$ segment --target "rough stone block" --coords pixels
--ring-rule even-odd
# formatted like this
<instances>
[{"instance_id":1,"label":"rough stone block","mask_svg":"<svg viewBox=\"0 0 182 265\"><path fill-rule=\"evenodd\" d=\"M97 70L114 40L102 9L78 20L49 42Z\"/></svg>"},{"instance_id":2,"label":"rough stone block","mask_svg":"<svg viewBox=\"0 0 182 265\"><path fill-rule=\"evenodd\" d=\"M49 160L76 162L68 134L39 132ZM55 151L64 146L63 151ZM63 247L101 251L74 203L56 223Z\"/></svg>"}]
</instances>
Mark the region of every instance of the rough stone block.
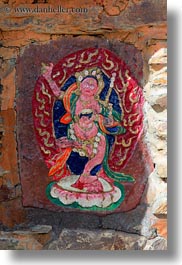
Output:
<instances>
[{"instance_id":1,"label":"rough stone block","mask_svg":"<svg viewBox=\"0 0 182 265\"><path fill-rule=\"evenodd\" d=\"M150 59L149 61L149 65L158 64L166 65L167 63L167 48L162 48L156 52Z\"/></svg>"},{"instance_id":2,"label":"rough stone block","mask_svg":"<svg viewBox=\"0 0 182 265\"><path fill-rule=\"evenodd\" d=\"M155 202L160 195L167 194L167 184L162 180L161 179L156 172L155 170L149 177L148 186L146 197L146 201L151 205Z\"/></svg>"},{"instance_id":3,"label":"rough stone block","mask_svg":"<svg viewBox=\"0 0 182 265\"><path fill-rule=\"evenodd\" d=\"M2 140L2 146L1 150L2 154L0 157L0 161L3 172L5 172L3 176L3 185L9 187L7 188L11 189L16 185L20 183L18 172L17 151L15 131L15 127L16 117L15 112L13 109L9 109L5 111L1 111L2 123L3 128L3 132L1 142Z\"/></svg>"},{"instance_id":4,"label":"rough stone block","mask_svg":"<svg viewBox=\"0 0 182 265\"><path fill-rule=\"evenodd\" d=\"M64 229L61 233L58 240L52 242L45 248L52 250L112 250L142 250L146 243L146 238L141 236L135 235L131 235L126 233L118 232L111 230L90 230L92 231L84 230L72 230Z\"/></svg>"},{"instance_id":5,"label":"rough stone block","mask_svg":"<svg viewBox=\"0 0 182 265\"><path fill-rule=\"evenodd\" d=\"M145 250L167 250L167 240L163 238L159 237L153 239L149 241L148 241L144 249Z\"/></svg>"},{"instance_id":6,"label":"rough stone block","mask_svg":"<svg viewBox=\"0 0 182 265\"><path fill-rule=\"evenodd\" d=\"M155 0L149 1L147 1L143 0L145 1L140 1L136 3L132 3L132 1L130 1L130 2L124 10L121 11L119 15L115 17L110 16L106 13L102 13L101 19L101 23L103 23L106 25L112 25L117 28L120 28L124 26L133 26L133 25L137 26L145 24L153 23L154 21L159 23L166 20L166 2L165 0L161 1L160 5L160 9L159 6Z\"/></svg>"},{"instance_id":7,"label":"rough stone block","mask_svg":"<svg viewBox=\"0 0 182 265\"><path fill-rule=\"evenodd\" d=\"M13 48L9 47L11 48L7 47L1 47L0 50L0 57L3 57L4 60L9 60L15 58L17 58L19 51L19 49L17 47Z\"/></svg>"},{"instance_id":8,"label":"rough stone block","mask_svg":"<svg viewBox=\"0 0 182 265\"><path fill-rule=\"evenodd\" d=\"M51 239L51 233L52 227L50 226L45 226L41 225L39 226L30 228L30 230L22 230L11 232L0 232L0 249L5 249L5 250L9 249L14 250L42 250L45 244L49 242Z\"/></svg>"},{"instance_id":9,"label":"rough stone block","mask_svg":"<svg viewBox=\"0 0 182 265\"><path fill-rule=\"evenodd\" d=\"M167 194L163 193L165 194L160 194L157 198L152 207L152 211L154 215L158 216L159 215L167 215Z\"/></svg>"},{"instance_id":10,"label":"rough stone block","mask_svg":"<svg viewBox=\"0 0 182 265\"><path fill-rule=\"evenodd\" d=\"M41 43L49 41L50 39L51 38L49 33L44 33L46 32L39 33L32 31L29 29L25 30L23 29L21 30L17 30L9 32L10 31L5 31L3 35L2 41L1 41L3 45L7 46L11 48L16 46L20 51L21 52L25 49L23 48L31 43Z\"/></svg>"},{"instance_id":11,"label":"rough stone block","mask_svg":"<svg viewBox=\"0 0 182 265\"><path fill-rule=\"evenodd\" d=\"M15 68L13 68L13 69L7 76L2 79L1 84L3 87L2 93L1 96L1 110L4 110L13 109L14 105L15 93Z\"/></svg>"},{"instance_id":12,"label":"rough stone block","mask_svg":"<svg viewBox=\"0 0 182 265\"><path fill-rule=\"evenodd\" d=\"M15 199L3 202L0 203L0 223L2 223L5 227L9 227L11 228L18 224L25 222L26 218L25 210L23 209L22 205L21 198L17 198Z\"/></svg>"},{"instance_id":13,"label":"rough stone block","mask_svg":"<svg viewBox=\"0 0 182 265\"><path fill-rule=\"evenodd\" d=\"M149 80L146 86L145 85L146 98L149 103L153 108L156 112L160 112L164 111L167 107L167 103L166 99L167 95L167 69L168 68L164 67L158 71L152 72L151 73L149 77Z\"/></svg>"},{"instance_id":14,"label":"rough stone block","mask_svg":"<svg viewBox=\"0 0 182 265\"><path fill-rule=\"evenodd\" d=\"M167 179L167 156L165 157L159 161L159 162L156 166L156 168L157 172L160 177L161 178L165 180Z\"/></svg>"},{"instance_id":15,"label":"rough stone block","mask_svg":"<svg viewBox=\"0 0 182 265\"><path fill-rule=\"evenodd\" d=\"M151 226L153 218L151 213L150 211L145 204L141 205L140 205L136 208L128 212L124 213L120 213L109 215L105 217L103 217L102 222L102 224L103 228L108 229L114 229L137 234L142 235L148 238L151 238L155 236L155 231Z\"/></svg>"},{"instance_id":16,"label":"rough stone block","mask_svg":"<svg viewBox=\"0 0 182 265\"><path fill-rule=\"evenodd\" d=\"M89 11L78 13L79 12L69 14L64 12L58 13L47 13L42 19L42 13L38 12L15 12L12 9L10 13L11 20L4 19L8 15L4 12L2 12L2 18L0 21L0 26L5 31L9 31L10 27L12 31L28 29L29 27L33 28L33 31L41 33L45 31L50 34L60 33L65 34L85 34L87 32L96 34L118 29L141 26L146 24L159 23L166 21L166 1L164 0L160 1L160 6L156 0L148 1L144 0L136 2L126 0L124 1L107 1L109 0L101 1L89 1L85 2L77 1L71 0L73 1L62 1L61 3L62 7L69 8L85 8ZM34 9L37 6L30 4L26 4L26 7ZM44 8L49 5L39 3L39 8ZM57 7L58 3L52 2L51 7ZM18 3L13 5L13 7L22 6Z\"/></svg>"}]
</instances>

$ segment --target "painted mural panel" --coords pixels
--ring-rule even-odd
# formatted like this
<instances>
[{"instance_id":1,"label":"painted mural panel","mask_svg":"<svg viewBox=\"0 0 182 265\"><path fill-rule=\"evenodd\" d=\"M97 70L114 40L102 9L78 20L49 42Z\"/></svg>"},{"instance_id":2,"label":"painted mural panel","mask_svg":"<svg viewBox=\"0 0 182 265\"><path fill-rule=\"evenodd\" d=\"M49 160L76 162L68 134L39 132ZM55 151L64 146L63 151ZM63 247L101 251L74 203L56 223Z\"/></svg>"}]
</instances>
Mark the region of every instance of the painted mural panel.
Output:
<instances>
[{"instance_id":1,"label":"painted mural panel","mask_svg":"<svg viewBox=\"0 0 182 265\"><path fill-rule=\"evenodd\" d=\"M144 101L141 88L138 84L138 81L132 75L129 68L122 59L108 49L100 48L88 48L68 55L60 60L57 64L42 65L42 75L38 78L35 88L32 102L35 134L43 157L48 170L48 174L50 181L45 190L46 195L51 203L63 208L78 209L82 211L99 212L111 212L117 209L125 200L125 195L127 191L123 184L135 185L137 180L138 175L126 174L123 170L132 156L143 131L143 114L142 110ZM136 161L136 169L138 161Z\"/></svg>"}]
</instances>

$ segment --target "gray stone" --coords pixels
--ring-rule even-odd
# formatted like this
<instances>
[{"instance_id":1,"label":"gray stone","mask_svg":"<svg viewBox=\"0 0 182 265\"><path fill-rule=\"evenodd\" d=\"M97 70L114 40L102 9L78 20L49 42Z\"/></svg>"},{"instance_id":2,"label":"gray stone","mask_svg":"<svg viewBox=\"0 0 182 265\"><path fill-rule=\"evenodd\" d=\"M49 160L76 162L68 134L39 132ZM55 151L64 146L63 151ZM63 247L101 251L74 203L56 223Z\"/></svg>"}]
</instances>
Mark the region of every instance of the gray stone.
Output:
<instances>
[{"instance_id":1,"label":"gray stone","mask_svg":"<svg viewBox=\"0 0 182 265\"><path fill-rule=\"evenodd\" d=\"M80 228L83 229L98 229L101 224L101 220L99 217L99 216L83 213L73 213L69 212L71 213L61 213L62 219L61 223L61 227L67 228L70 229Z\"/></svg>"},{"instance_id":2,"label":"gray stone","mask_svg":"<svg viewBox=\"0 0 182 265\"><path fill-rule=\"evenodd\" d=\"M17 239L12 238L8 238L5 236L1 236L0 234L0 250L8 250L12 249L10 250L15 250L17 249L18 241Z\"/></svg>"},{"instance_id":3,"label":"gray stone","mask_svg":"<svg viewBox=\"0 0 182 265\"><path fill-rule=\"evenodd\" d=\"M37 225L31 228L31 232L39 234L46 234L52 231L52 226L48 225Z\"/></svg>"},{"instance_id":4,"label":"gray stone","mask_svg":"<svg viewBox=\"0 0 182 265\"><path fill-rule=\"evenodd\" d=\"M155 236L155 231L156 230L151 227L151 223L152 217L150 211L147 210L147 205L143 204L144 205L140 205L136 208L135 209L128 212L125 212L112 215L109 215L103 218L102 221L103 228L108 229L115 229L121 231L123 231L129 233L133 233L145 236L145 237L150 238Z\"/></svg>"},{"instance_id":5,"label":"gray stone","mask_svg":"<svg viewBox=\"0 0 182 265\"><path fill-rule=\"evenodd\" d=\"M114 249L112 250L121 250L121 246L124 245L124 249L127 250L143 250L144 246L145 247L147 240L144 236L140 236L133 234L129 234L122 232L116 232L115 240L113 246Z\"/></svg>"},{"instance_id":6,"label":"gray stone","mask_svg":"<svg viewBox=\"0 0 182 265\"><path fill-rule=\"evenodd\" d=\"M7 250L41 250L43 246L29 233L31 232L25 231L17 231L17 233L9 232L0 232L0 249Z\"/></svg>"},{"instance_id":7,"label":"gray stone","mask_svg":"<svg viewBox=\"0 0 182 265\"><path fill-rule=\"evenodd\" d=\"M167 194L167 183L166 183L160 178L155 170L149 177L148 182L148 188L146 194L146 203L147 203L152 206L156 200L161 196L159 195Z\"/></svg>"},{"instance_id":8,"label":"gray stone","mask_svg":"<svg viewBox=\"0 0 182 265\"><path fill-rule=\"evenodd\" d=\"M167 240L165 238L157 237L156 238L149 240L148 240L146 245L144 249L145 250L167 250Z\"/></svg>"},{"instance_id":9,"label":"gray stone","mask_svg":"<svg viewBox=\"0 0 182 265\"><path fill-rule=\"evenodd\" d=\"M76 229L78 230L70 229L63 229L59 237L59 239L52 242L47 246L47 249L52 250L140 250L144 248L146 244L147 240L145 237L132 234L129 234L112 230L92 230Z\"/></svg>"},{"instance_id":10,"label":"gray stone","mask_svg":"<svg viewBox=\"0 0 182 265\"><path fill-rule=\"evenodd\" d=\"M0 234L0 249L25 250L39 250L43 249L44 245L45 245L52 240L52 236L51 232L53 227L49 226L40 225L35 227L34 227L27 230L20 230L9 232L5 232L1 231Z\"/></svg>"}]
</instances>

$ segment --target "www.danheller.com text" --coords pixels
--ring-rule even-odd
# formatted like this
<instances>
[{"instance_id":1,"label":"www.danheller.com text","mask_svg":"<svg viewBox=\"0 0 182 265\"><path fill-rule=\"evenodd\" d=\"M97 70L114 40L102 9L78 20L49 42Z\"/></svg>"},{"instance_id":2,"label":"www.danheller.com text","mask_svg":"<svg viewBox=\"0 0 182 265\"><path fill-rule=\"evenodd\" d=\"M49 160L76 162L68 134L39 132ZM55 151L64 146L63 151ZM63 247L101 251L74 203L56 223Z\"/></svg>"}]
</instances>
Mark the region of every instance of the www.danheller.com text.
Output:
<instances>
[{"instance_id":1,"label":"www.danheller.com text","mask_svg":"<svg viewBox=\"0 0 182 265\"><path fill-rule=\"evenodd\" d=\"M88 8L78 7L69 7L71 8L64 7L59 5L55 7L51 6L50 5L45 7L41 7L37 5L36 6L36 7L21 6L12 8L8 6L6 6L0 7L0 12L3 13L8 13L12 12L17 13L86 13L88 12Z\"/></svg>"}]
</instances>

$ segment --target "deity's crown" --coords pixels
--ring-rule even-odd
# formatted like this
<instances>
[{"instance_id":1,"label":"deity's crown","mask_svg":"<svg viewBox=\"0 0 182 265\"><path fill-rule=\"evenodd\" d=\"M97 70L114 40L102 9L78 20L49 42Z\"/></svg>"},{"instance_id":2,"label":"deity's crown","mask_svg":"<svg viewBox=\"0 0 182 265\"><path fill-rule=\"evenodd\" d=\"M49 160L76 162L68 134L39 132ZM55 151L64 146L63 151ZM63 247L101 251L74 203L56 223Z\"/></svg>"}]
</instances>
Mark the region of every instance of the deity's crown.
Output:
<instances>
[{"instance_id":1,"label":"deity's crown","mask_svg":"<svg viewBox=\"0 0 182 265\"><path fill-rule=\"evenodd\" d=\"M76 80L78 88L78 92L80 88L80 83L87 77L92 77L97 80L99 89L98 94L104 87L103 74L100 68L96 67L91 67L93 68L87 68L79 72L75 73Z\"/></svg>"},{"instance_id":2,"label":"deity's crown","mask_svg":"<svg viewBox=\"0 0 182 265\"><path fill-rule=\"evenodd\" d=\"M91 68L85 69L79 72L75 73L76 81L78 85L78 89L80 87L80 83L88 76L88 77L92 77L96 79L98 81L99 89L100 87L99 91L100 93L104 86L103 75L103 74L100 68L96 67ZM109 89L111 90L114 86L114 82L116 77L116 72L112 73L112 76L110 80L110 85Z\"/></svg>"},{"instance_id":3,"label":"deity's crown","mask_svg":"<svg viewBox=\"0 0 182 265\"><path fill-rule=\"evenodd\" d=\"M75 76L77 80L77 82L80 82L78 83L82 82L82 80L88 76L91 77L95 78L99 83L99 80L102 80L102 73L100 69L96 67L94 68L84 69L83 71L79 72L76 73Z\"/></svg>"}]
</instances>

